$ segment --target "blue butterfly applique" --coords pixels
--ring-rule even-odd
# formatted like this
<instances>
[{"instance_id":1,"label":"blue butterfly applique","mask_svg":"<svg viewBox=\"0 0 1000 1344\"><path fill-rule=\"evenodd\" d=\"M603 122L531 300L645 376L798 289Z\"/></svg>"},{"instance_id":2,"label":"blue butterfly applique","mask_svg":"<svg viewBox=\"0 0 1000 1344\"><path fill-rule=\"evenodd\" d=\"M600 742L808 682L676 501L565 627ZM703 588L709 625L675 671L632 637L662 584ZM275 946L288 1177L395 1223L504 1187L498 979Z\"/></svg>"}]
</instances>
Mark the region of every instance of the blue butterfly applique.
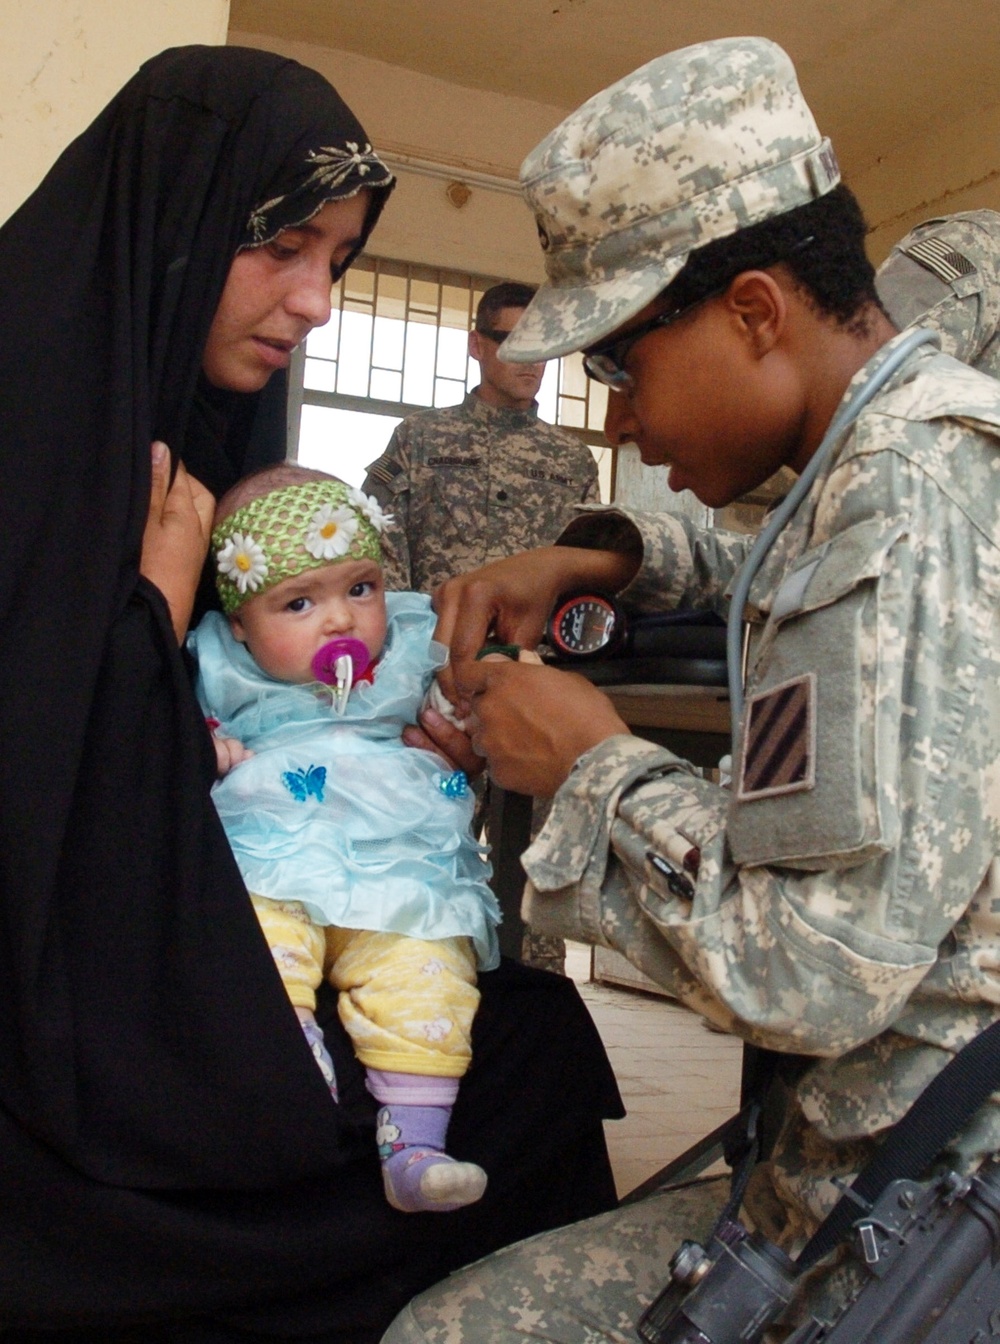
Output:
<instances>
[{"instance_id":1,"label":"blue butterfly applique","mask_svg":"<svg viewBox=\"0 0 1000 1344\"><path fill-rule=\"evenodd\" d=\"M438 788L447 798L464 798L468 793L468 782L466 774L462 770L458 770L446 776L438 776Z\"/></svg>"},{"instance_id":2,"label":"blue butterfly applique","mask_svg":"<svg viewBox=\"0 0 1000 1344\"><path fill-rule=\"evenodd\" d=\"M318 802L322 802L327 773L326 767L310 765L304 770L287 771L282 773L282 782L298 802L306 802L309 795L314 796Z\"/></svg>"}]
</instances>

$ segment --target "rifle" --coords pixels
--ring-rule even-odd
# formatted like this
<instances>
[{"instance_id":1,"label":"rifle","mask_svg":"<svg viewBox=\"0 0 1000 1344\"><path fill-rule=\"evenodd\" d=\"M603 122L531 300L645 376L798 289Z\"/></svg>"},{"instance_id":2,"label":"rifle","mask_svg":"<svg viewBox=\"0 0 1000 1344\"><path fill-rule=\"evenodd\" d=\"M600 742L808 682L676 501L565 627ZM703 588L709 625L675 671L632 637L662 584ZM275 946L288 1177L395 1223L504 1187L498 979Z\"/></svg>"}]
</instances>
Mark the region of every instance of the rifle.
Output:
<instances>
[{"instance_id":1,"label":"rifle","mask_svg":"<svg viewBox=\"0 0 1000 1344\"><path fill-rule=\"evenodd\" d=\"M1000 1160L988 1160L975 1175L965 1178L952 1171L926 1177L926 1172L947 1141L968 1121L1000 1083L1000 1021L972 1041L949 1062L896 1125L795 1261L759 1234L750 1234L729 1216L722 1217L705 1247L685 1240L671 1261L671 1281L639 1320L637 1331L644 1344L757 1344L795 1297L805 1272L846 1239L860 1271L860 1288L832 1323L813 1318L796 1329L786 1344L983 1344L1000 1337Z\"/></svg>"}]
</instances>

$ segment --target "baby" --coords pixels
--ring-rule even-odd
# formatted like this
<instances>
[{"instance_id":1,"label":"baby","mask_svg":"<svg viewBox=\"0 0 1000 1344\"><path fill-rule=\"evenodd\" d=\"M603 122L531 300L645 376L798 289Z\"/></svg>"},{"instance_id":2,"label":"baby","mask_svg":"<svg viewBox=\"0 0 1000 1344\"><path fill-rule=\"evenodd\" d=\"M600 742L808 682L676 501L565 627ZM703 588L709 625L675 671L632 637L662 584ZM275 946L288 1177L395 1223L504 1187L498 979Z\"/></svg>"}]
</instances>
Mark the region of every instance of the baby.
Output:
<instances>
[{"instance_id":1,"label":"baby","mask_svg":"<svg viewBox=\"0 0 1000 1344\"><path fill-rule=\"evenodd\" d=\"M367 1074L367 1086L380 1105L377 1134L387 1200L400 1211L449 1211L480 1199L487 1181L481 1167L449 1157L444 1141L459 1082L471 1062L471 1026L478 1005L477 970L496 967L499 909L487 883L489 868L471 835L472 798L463 773L450 771L435 755L405 747L401 738L448 653L431 639L435 621L427 596L384 592L380 537L385 520L375 501L326 474L284 463L244 479L221 499L211 540L224 615L210 612L188 640L198 664L198 695L217 739L221 778L212 793L269 946L314 1055L336 1100L334 1069L314 1016L316 989L325 975L339 992L339 1014Z\"/></svg>"}]
</instances>

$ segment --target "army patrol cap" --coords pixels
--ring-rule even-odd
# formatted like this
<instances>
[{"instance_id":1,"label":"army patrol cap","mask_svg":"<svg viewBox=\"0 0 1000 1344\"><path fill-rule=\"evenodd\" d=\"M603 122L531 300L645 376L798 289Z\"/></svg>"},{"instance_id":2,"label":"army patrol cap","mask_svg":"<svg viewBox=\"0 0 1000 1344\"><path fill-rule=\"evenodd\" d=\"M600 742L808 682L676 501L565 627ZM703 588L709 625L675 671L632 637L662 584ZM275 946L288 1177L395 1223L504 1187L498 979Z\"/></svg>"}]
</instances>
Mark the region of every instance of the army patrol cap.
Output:
<instances>
[{"instance_id":1,"label":"army patrol cap","mask_svg":"<svg viewBox=\"0 0 1000 1344\"><path fill-rule=\"evenodd\" d=\"M591 346L631 318L675 278L693 250L763 220L788 211L830 191L841 179L830 141L821 136L800 91L791 61L781 48L764 38L744 37L700 43L657 58L589 100L546 137L521 165L521 189L536 218L548 277L499 351L503 360L533 363Z\"/></svg>"}]
</instances>

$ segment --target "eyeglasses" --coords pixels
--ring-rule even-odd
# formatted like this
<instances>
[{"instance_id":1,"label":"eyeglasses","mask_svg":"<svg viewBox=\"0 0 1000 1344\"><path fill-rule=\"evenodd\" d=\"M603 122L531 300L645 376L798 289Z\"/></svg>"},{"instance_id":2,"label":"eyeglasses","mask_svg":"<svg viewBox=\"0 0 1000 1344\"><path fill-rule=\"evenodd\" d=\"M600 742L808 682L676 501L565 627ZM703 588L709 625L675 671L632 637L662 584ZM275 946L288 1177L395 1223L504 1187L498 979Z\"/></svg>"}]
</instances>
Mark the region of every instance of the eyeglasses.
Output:
<instances>
[{"instance_id":1,"label":"eyeglasses","mask_svg":"<svg viewBox=\"0 0 1000 1344\"><path fill-rule=\"evenodd\" d=\"M668 327L701 304L725 292L730 282L724 284L682 306L657 315L623 335L595 345L583 354L584 372L591 378L620 393L630 393L634 387L633 377L623 367L633 346L651 331ZM815 242L815 235L808 235L786 249L782 255L771 260L758 262L756 267L763 269L793 256Z\"/></svg>"},{"instance_id":2,"label":"eyeglasses","mask_svg":"<svg viewBox=\"0 0 1000 1344\"><path fill-rule=\"evenodd\" d=\"M623 335L593 347L583 355L583 368L588 377L605 385L617 392L626 393L631 391L634 385L632 376L623 366L633 346L652 331L670 326L695 308L723 291L719 288L678 308L656 315Z\"/></svg>"},{"instance_id":3,"label":"eyeglasses","mask_svg":"<svg viewBox=\"0 0 1000 1344\"><path fill-rule=\"evenodd\" d=\"M475 328L477 334L484 336L491 341L497 344L501 344L511 334L511 330L496 329L488 328Z\"/></svg>"}]
</instances>

